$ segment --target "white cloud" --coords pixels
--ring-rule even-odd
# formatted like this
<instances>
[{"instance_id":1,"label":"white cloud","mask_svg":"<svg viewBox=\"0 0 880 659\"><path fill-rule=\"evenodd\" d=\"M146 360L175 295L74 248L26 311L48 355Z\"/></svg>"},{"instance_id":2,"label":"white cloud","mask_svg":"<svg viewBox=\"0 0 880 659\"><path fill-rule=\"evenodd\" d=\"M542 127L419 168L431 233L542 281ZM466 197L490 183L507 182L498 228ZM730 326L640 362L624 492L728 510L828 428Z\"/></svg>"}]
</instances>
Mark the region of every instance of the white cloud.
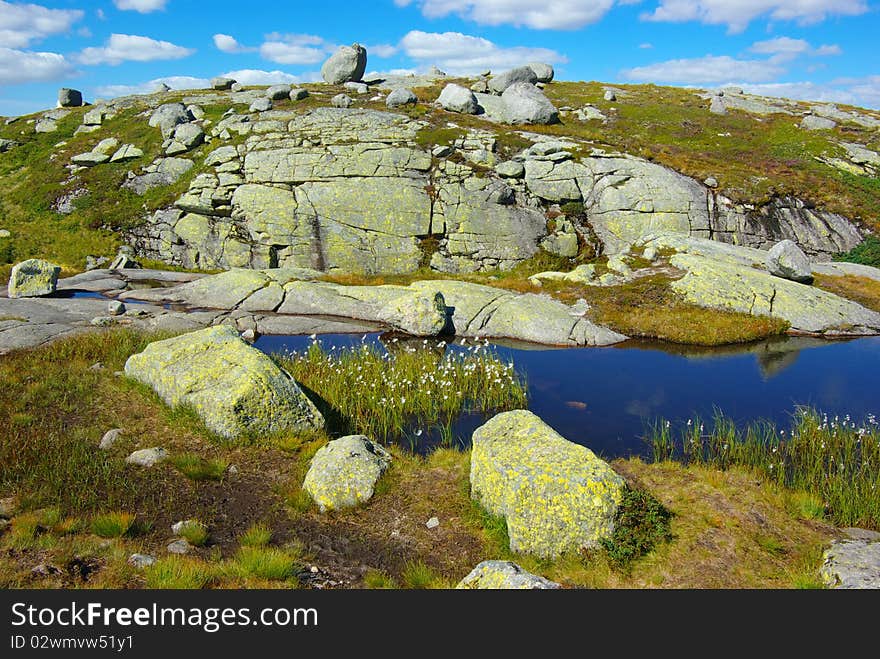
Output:
<instances>
[{"instance_id":1,"label":"white cloud","mask_svg":"<svg viewBox=\"0 0 880 659\"><path fill-rule=\"evenodd\" d=\"M242 84L248 86L265 86L277 84L289 84L303 82L299 76L276 70L272 71L249 69L240 70L227 72L223 76L233 79Z\"/></svg>"},{"instance_id":2,"label":"white cloud","mask_svg":"<svg viewBox=\"0 0 880 659\"><path fill-rule=\"evenodd\" d=\"M716 84L734 81L751 82L768 82L785 73L785 69L775 62L756 60L740 60L727 56L718 56L709 55L699 58L671 60L626 70L622 74L625 78L636 81L687 84Z\"/></svg>"},{"instance_id":3,"label":"white cloud","mask_svg":"<svg viewBox=\"0 0 880 659\"><path fill-rule=\"evenodd\" d=\"M773 20L794 20L801 24L808 24L820 22L831 16L853 16L868 12L867 0L659 0L659 6L652 12L647 12L642 15L643 20L666 22L675 22L698 21L705 24L727 25L730 32L737 33L743 31L752 20L765 15Z\"/></svg>"},{"instance_id":4,"label":"white cloud","mask_svg":"<svg viewBox=\"0 0 880 659\"><path fill-rule=\"evenodd\" d=\"M823 45L814 50L813 54L817 56L836 56L844 54L842 49L839 45L833 44L835 45Z\"/></svg>"},{"instance_id":5,"label":"white cloud","mask_svg":"<svg viewBox=\"0 0 880 659\"><path fill-rule=\"evenodd\" d=\"M35 82L47 82L63 79L76 73L72 64L62 55L56 53L23 51L4 47L0 47L0 85L8 85Z\"/></svg>"},{"instance_id":6,"label":"white cloud","mask_svg":"<svg viewBox=\"0 0 880 659\"><path fill-rule=\"evenodd\" d=\"M168 76L154 79L137 85L107 85L98 87L94 90L97 97L110 98L139 94L147 94L155 92L160 85L165 84L175 90L202 89L210 87L209 79L187 76Z\"/></svg>"},{"instance_id":7,"label":"white cloud","mask_svg":"<svg viewBox=\"0 0 880 659\"><path fill-rule=\"evenodd\" d=\"M400 45L405 54L425 65L433 64L452 74L461 75L478 73L486 69L503 69L523 65L531 61L542 61L550 63L564 63L568 61L565 56L555 51L543 48L516 47L510 48L501 47L486 39L454 32L438 33L428 33L420 31L411 31L402 40Z\"/></svg>"},{"instance_id":8,"label":"white cloud","mask_svg":"<svg viewBox=\"0 0 880 659\"><path fill-rule=\"evenodd\" d=\"M847 79L825 83L815 83L810 81L781 83L759 84L742 84L743 90L754 94L783 97L798 100L850 104L863 107L874 108L880 108L880 76L870 76L859 79Z\"/></svg>"},{"instance_id":9,"label":"white cloud","mask_svg":"<svg viewBox=\"0 0 880 659\"><path fill-rule=\"evenodd\" d=\"M779 37L773 39L757 42L750 47L750 51L760 54L795 56L803 54L811 50L811 46L806 40L787 37Z\"/></svg>"},{"instance_id":10,"label":"white cloud","mask_svg":"<svg viewBox=\"0 0 880 659\"><path fill-rule=\"evenodd\" d=\"M272 33L266 36L266 40L259 48L260 55L265 59L276 63L292 65L307 64L315 64L323 61L334 48L320 37L314 35L300 34L286 34Z\"/></svg>"},{"instance_id":11,"label":"white cloud","mask_svg":"<svg viewBox=\"0 0 880 659\"><path fill-rule=\"evenodd\" d=\"M21 48L29 46L32 41L37 41L54 34L66 33L70 31L73 24L83 18L84 12L80 10L60 10L50 9L34 4L14 4L0 0L0 44L7 48Z\"/></svg>"},{"instance_id":12,"label":"white cloud","mask_svg":"<svg viewBox=\"0 0 880 659\"><path fill-rule=\"evenodd\" d=\"M376 45L364 45L368 53L368 57L373 56L383 59L391 58L396 55L399 51L398 47L388 44L380 44Z\"/></svg>"},{"instance_id":13,"label":"white cloud","mask_svg":"<svg viewBox=\"0 0 880 659\"><path fill-rule=\"evenodd\" d=\"M546 0L538 4L531 0L395 0L396 5L402 7L408 6L415 1L427 18L440 18L454 13L468 20L487 25L496 25L507 24L538 29L575 30L600 20L615 4L615 0ZM620 4L632 4L631 0L618 3Z\"/></svg>"},{"instance_id":14,"label":"white cloud","mask_svg":"<svg viewBox=\"0 0 880 659\"><path fill-rule=\"evenodd\" d=\"M168 0L113 0L115 6L120 10L130 10L144 14L164 9Z\"/></svg>"},{"instance_id":15,"label":"white cloud","mask_svg":"<svg viewBox=\"0 0 880 659\"><path fill-rule=\"evenodd\" d=\"M257 49L248 47L241 44L232 36L224 34L216 34L212 36L216 48L221 51L226 53L235 54L239 53L252 52Z\"/></svg>"},{"instance_id":16,"label":"white cloud","mask_svg":"<svg viewBox=\"0 0 880 659\"><path fill-rule=\"evenodd\" d=\"M85 49L79 54L78 59L82 64L91 65L105 64L118 65L125 61L133 61L144 62L148 61L180 59L193 54L195 50L179 46L169 42L156 40L143 36L119 34L112 34L106 45L102 47L90 47Z\"/></svg>"},{"instance_id":17,"label":"white cloud","mask_svg":"<svg viewBox=\"0 0 880 659\"><path fill-rule=\"evenodd\" d=\"M645 43L641 43L638 47L640 48L638 49L653 49L653 44L646 42Z\"/></svg>"}]
</instances>

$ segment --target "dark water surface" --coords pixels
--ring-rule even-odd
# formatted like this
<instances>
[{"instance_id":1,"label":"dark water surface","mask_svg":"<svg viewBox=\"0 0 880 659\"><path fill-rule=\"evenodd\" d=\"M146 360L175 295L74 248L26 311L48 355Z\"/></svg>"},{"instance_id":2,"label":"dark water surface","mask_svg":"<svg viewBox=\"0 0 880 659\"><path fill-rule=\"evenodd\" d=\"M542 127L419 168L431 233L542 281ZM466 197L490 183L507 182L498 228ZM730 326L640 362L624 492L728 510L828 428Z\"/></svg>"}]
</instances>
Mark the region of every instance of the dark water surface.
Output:
<instances>
[{"instance_id":1,"label":"dark water surface","mask_svg":"<svg viewBox=\"0 0 880 659\"><path fill-rule=\"evenodd\" d=\"M493 348L502 359L513 361L518 371L527 377L530 409L565 437L587 446L608 459L646 453L644 437L647 426L661 417L676 424L696 416L710 420L716 407L740 424L761 419L772 420L786 429L797 405L808 405L831 415L851 415L856 421L880 412L880 337L834 342L810 338L791 337L742 346L709 349L654 342L631 341L613 347L554 349L498 343ZM305 349L312 340L303 336L268 336L259 338L255 346L266 352ZM319 337L325 349L361 345L362 335L326 335ZM484 419L473 415L457 422L455 431L466 438ZM366 341L374 343L384 340L378 335L368 335Z\"/></svg>"}]
</instances>

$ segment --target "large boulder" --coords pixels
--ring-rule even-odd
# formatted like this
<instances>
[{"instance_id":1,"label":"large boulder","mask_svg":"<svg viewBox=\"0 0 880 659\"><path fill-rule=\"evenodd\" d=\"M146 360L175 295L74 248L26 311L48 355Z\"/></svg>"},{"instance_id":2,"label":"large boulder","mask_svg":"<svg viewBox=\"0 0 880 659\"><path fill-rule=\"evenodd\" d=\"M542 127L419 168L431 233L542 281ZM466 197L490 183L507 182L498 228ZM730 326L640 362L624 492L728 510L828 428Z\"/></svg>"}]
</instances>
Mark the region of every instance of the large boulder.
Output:
<instances>
[{"instance_id":1,"label":"large boulder","mask_svg":"<svg viewBox=\"0 0 880 659\"><path fill-rule=\"evenodd\" d=\"M477 114L479 107L477 100L473 92L466 88L456 84L448 84L442 91L436 102L444 109L450 111L465 114Z\"/></svg>"},{"instance_id":2,"label":"large boulder","mask_svg":"<svg viewBox=\"0 0 880 659\"><path fill-rule=\"evenodd\" d=\"M391 456L387 451L364 436L348 436L330 442L315 454L303 484L303 488L323 512L355 507L369 500L373 495L376 483L391 463Z\"/></svg>"},{"instance_id":3,"label":"large boulder","mask_svg":"<svg viewBox=\"0 0 880 659\"><path fill-rule=\"evenodd\" d=\"M783 240L777 244L769 251L766 261L768 271L775 276L802 283L811 284L814 279L810 262L802 250L792 240Z\"/></svg>"},{"instance_id":4,"label":"large boulder","mask_svg":"<svg viewBox=\"0 0 880 659\"><path fill-rule=\"evenodd\" d=\"M191 117L184 104L180 103L171 103L162 105L154 111L149 120L149 126L160 128L164 137L169 137L177 125L191 122Z\"/></svg>"},{"instance_id":5,"label":"large boulder","mask_svg":"<svg viewBox=\"0 0 880 659\"><path fill-rule=\"evenodd\" d=\"M434 336L441 333L448 323L447 309L443 295L438 292L432 295L420 294L413 296L402 296L389 302L379 313L379 317L398 329L414 336Z\"/></svg>"},{"instance_id":6,"label":"large boulder","mask_svg":"<svg viewBox=\"0 0 880 659\"><path fill-rule=\"evenodd\" d=\"M508 561L491 560L482 562L457 585L456 589L516 590L549 589L560 589L559 584L528 572L515 563Z\"/></svg>"},{"instance_id":7,"label":"large boulder","mask_svg":"<svg viewBox=\"0 0 880 659\"><path fill-rule=\"evenodd\" d=\"M625 485L623 479L589 449L566 440L530 411L519 410L498 415L474 432L470 476L472 496L489 512L506 519L511 550L548 558L597 546L600 541L611 536L617 511L622 499Z\"/></svg>"},{"instance_id":8,"label":"large boulder","mask_svg":"<svg viewBox=\"0 0 880 659\"><path fill-rule=\"evenodd\" d=\"M38 259L31 259L16 264L12 269L7 288L9 298L39 297L52 294L56 291L58 277L61 270L60 266Z\"/></svg>"},{"instance_id":9,"label":"large boulder","mask_svg":"<svg viewBox=\"0 0 880 659\"><path fill-rule=\"evenodd\" d=\"M367 50L359 44L355 43L351 46L341 46L322 66L321 73L324 80L329 84L338 85L352 81L356 82L361 81L366 70L367 60Z\"/></svg>"},{"instance_id":10,"label":"large boulder","mask_svg":"<svg viewBox=\"0 0 880 659\"><path fill-rule=\"evenodd\" d=\"M324 420L321 414L303 393L290 375L281 369L265 354L247 345L233 327L216 326L149 345L143 352L130 357L125 366L126 375L149 386L170 406L187 405L197 412L209 429L224 437L232 439L247 435L266 434L323 427Z\"/></svg>"},{"instance_id":11,"label":"large boulder","mask_svg":"<svg viewBox=\"0 0 880 659\"><path fill-rule=\"evenodd\" d=\"M518 83L527 83L533 85L538 81L538 77L533 69L529 66L518 67L497 75L489 79L488 84L490 91L497 94L501 94L512 85Z\"/></svg>"},{"instance_id":12,"label":"large boulder","mask_svg":"<svg viewBox=\"0 0 880 659\"><path fill-rule=\"evenodd\" d=\"M512 83L502 94L506 109L505 116L508 123L515 124L550 124L559 122L558 111L544 94L532 84L525 82Z\"/></svg>"},{"instance_id":13,"label":"large boulder","mask_svg":"<svg viewBox=\"0 0 880 659\"><path fill-rule=\"evenodd\" d=\"M83 100L82 93L78 90L67 88L61 88L58 93L58 107L81 107L83 104Z\"/></svg>"},{"instance_id":14,"label":"large boulder","mask_svg":"<svg viewBox=\"0 0 880 659\"><path fill-rule=\"evenodd\" d=\"M549 64L537 62L534 62L527 65L535 74L537 78L537 82L548 83L554 79L555 73L554 68Z\"/></svg>"},{"instance_id":15,"label":"large boulder","mask_svg":"<svg viewBox=\"0 0 880 659\"><path fill-rule=\"evenodd\" d=\"M278 85L270 86L266 92L266 96L273 101L284 100L289 99L292 88L290 84L280 84Z\"/></svg>"},{"instance_id":16,"label":"large boulder","mask_svg":"<svg viewBox=\"0 0 880 659\"><path fill-rule=\"evenodd\" d=\"M418 101L418 97L411 90L403 88L399 88L392 91L388 96L386 100L386 106L389 108L395 108L411 104L416 104Z\"/></svg>"},{"instance_id":17,"label":"large boulder","mask_svg":"<svg viewBox=\"0 0 880 659\"><path fill-rule=\"evenodd\" d=\"M222 91L226 91L231 90L236 81L232 79L225 77L216 77L210 80L211 87L215 90Z\"/></svg>"}]
</instances>

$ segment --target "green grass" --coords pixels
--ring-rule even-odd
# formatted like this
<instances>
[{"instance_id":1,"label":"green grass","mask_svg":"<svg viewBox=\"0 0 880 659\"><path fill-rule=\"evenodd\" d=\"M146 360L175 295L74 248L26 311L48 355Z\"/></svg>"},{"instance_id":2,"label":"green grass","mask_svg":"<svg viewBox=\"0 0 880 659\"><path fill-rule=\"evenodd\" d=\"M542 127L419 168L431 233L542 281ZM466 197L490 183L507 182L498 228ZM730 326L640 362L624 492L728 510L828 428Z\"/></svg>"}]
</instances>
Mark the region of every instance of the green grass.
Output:
<instances>
[{"instance_id":1,"label":"green grass","mask_svg":"<svg viewBox=\"0 0 880 659\"><path fill-rule=\"evenodd\" d=\"M205 545L209 537L209 533L207 527L201 522L197 520L187 520L182 525L177 535L184 539L190 544L197 547Z\"/></svg>"},{"instance_id":2,"label":"green grass","mask_svg":"<svg viewBox=\"0 0 880 659\"><path fill-rule=\"evenodd\" d=\"M834 259L836 261L847 262L871 266L880 268L880 238L874 235L870 235L865 238L863 242L848 252L837 255Z\"/></svg>"},{"instance_id":3,"label":"green grass","mask_svg":"<svg viewBox=\"0 0 880 659\"><path fill-rule=\"evenodd\" d=\"M112 369L121 369L128 356L143 349L156 336L123 330L103 333L87 334L53 343L50 348L12 353L0 360L0 439L0 490L21 491L23 507L57 506L66 514L96 512L100 510L130 510L161 496L156 485L138 471L127 468L120 455L96 450L100 435L94 424L105 404L101 397L103 373L90 370L91 365L100 361Z\"/></svg>"},{"instance_id":4,"label":"green grass","mask_svg":"<svg viewBox=\"0 0 880 659\"><path fill-rule=\"evenodd\" d=\"M817 517L824 510L828 518L838 525L880 529L880 429L873 415L860 424L847 417L831 419L812 410L800 408L794 415L791 430L779 429L773 424L762 422L741 429L721 414L717 414L710 429L697 418L676 433L665 420L655 424L649 435L654 458L658 461L673 459L725 469L735 466L749 467L782 486L805 494L799 513L804 518Z\"/></svg>"},{"instance_id":5,"label":"green grass","mask_svg":"<svg viewBox=\"0 0 880 659\"><path fill-rule=\"evenodd\" d=\"M206 459L196 454L188 453L172 457L170 461L175 468L189 479L195 481L221 481L224 477L228 464L226 461L217 459Z\"/></svg>"},{"instance_id":6,"label":"green grass","mask_svg":"<svg viewBox=\"0 0 880 659\"><path fill-rule=\"evenodd\" d=\"M398 588L398 584L393 578L383 571L374 569L370 569L364 576L364 585L366 589L381 590L393 590Z\"/></svg>"},{"instance_id":7,"label":"green grass","mask_svg":"<svg viewBox=\"0 0 880 659\"><path fill-rule=\"evenodd\" d=\"M246 578L251 577L271 581L284 581L294 578L301 567L299 552L286 551L280 548L266 547L243 546L238 551L232 564L232 569L238 576Z\"/></svg>"},{"instance_id":8,"label":"green grass","mask_svg":"<svg viewBox=\"0 0 880 659\"><path fill-rule=\"evenodd\" d=\"M252 526L244 533L240 539L240 543L242 547L264 547L270 543L273 534L271 528L265 524L259 523Z\"/></svg>"},{"instance_id":9,"label":"green grass","mask_svg":"<svg viewBox=\"0 0 880 659\"><path fill-rule=\"evenodd\" d=\"M205 563L196 559L184 557L171 556L161 558L154 564L148 567L144 571L147 587L151 589L163 589L196 590L204 588L215 579L214 569Z\"/></svg>"},{"instance_id":10,"label":"green grass","mask_svg":"<svg viewBox=\"0 0 880 659\"><path fill-rule=\"evenodd\" d=\"M118 538L127 534L134 524L135 519L135 515L125 512L111 512L98 515L92 519L91 526L92 531L97 535L103 538Z\"/></svg>"},{"instance_id":11,"label":"green grass","mask_svg":"<svg viewBox=\"0 0 880 659\"><path fill-rule=\"evenodd\" d=\"M393 344L388 352L366 344L359 348L325 351L317 339L307 350L278 357L279 362L303 386L317 395L333 431L365 434L378 441L387 442L402 439L405 430L417 420L422 427L443 426L449 443L462 439L452 437L448 428L456 416L467 411L491 412L523 408L526 404L526 385L511 364L504 363L487 347L473 345L465 351L444 351L445 345L433 339L416 348Z\"/></svg>"},{"instance_id":12,"label":"green grass","mask_svg":"<svg viewBox=\"0 0 880 659\"><path fill-rule=\"evenodd\" d=\"M401 577L404 587L411 589L427 589L444 588L444 583L442 577L433 569L421 561L411 561L406 564L402 572Z\"/></svg>"}]
</instances>

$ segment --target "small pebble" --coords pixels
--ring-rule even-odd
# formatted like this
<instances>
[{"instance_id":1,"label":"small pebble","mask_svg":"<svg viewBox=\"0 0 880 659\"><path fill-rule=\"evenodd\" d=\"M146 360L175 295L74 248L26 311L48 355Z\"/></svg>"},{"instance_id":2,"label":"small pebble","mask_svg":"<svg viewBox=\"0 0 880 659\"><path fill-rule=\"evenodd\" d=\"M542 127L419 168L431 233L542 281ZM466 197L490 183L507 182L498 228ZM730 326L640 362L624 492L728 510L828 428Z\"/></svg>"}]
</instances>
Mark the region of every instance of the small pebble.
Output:
<instances>
[{"instance_id":1,"label":"small pebble","mask_svg":"<svg viewBox=\"0 0 880 659\"><path fill-rule=\"evenodd\" d=\"M427 528L430 529L434 529L440 526L440 522L438 518L436 517L432 517L426 524Z\"/></svg>"}]
</instances>

